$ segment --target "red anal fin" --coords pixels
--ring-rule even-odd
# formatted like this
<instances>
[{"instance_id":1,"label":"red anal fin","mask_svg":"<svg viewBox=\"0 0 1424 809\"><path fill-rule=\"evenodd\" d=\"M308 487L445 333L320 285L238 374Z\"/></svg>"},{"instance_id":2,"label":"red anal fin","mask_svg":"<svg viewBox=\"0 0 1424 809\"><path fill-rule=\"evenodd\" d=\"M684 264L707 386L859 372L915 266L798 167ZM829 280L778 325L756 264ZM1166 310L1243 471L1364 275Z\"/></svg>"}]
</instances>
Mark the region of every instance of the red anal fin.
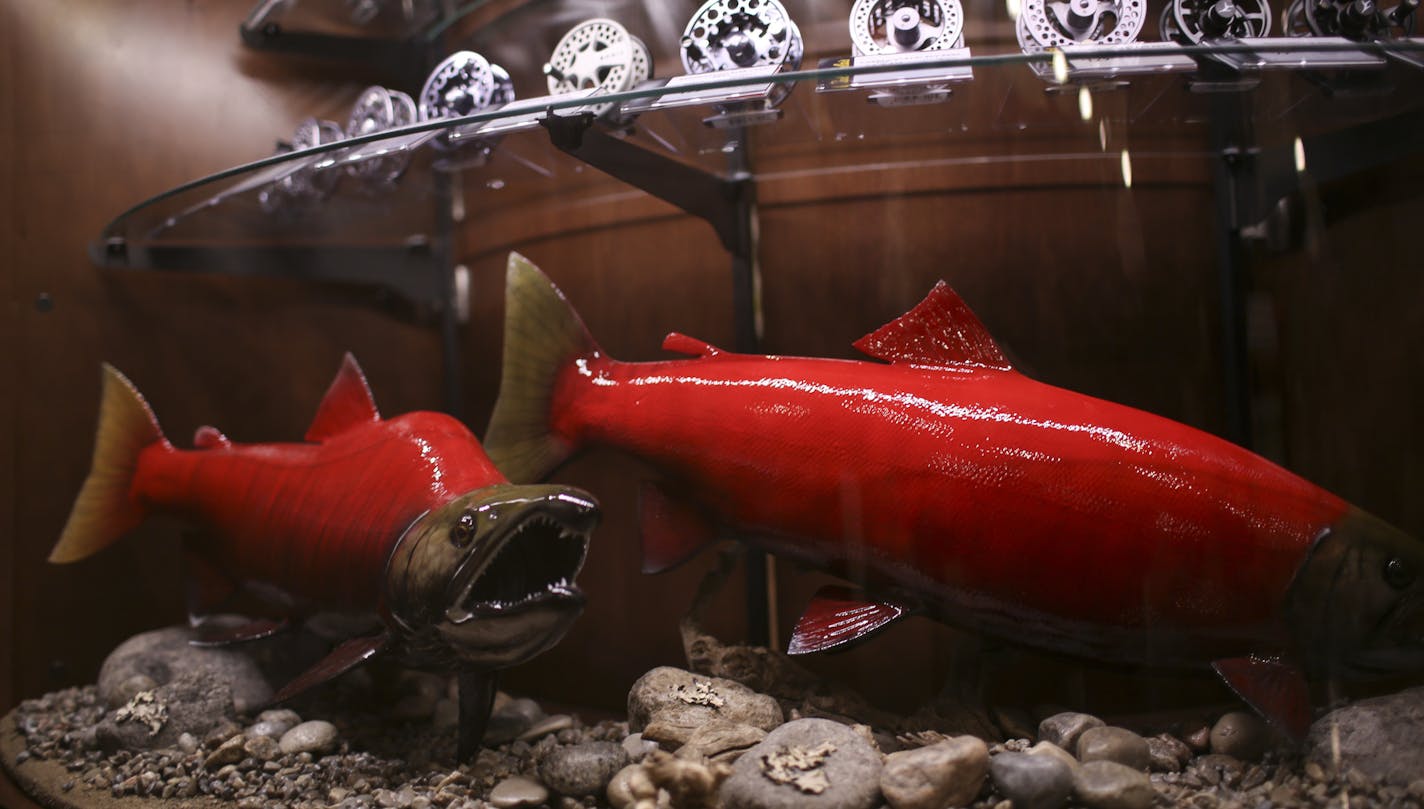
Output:
<instances>
[{"instance_id":1,"label":"red anal fin","mask_svg":"<svg viewBox=\"0 0 1424 809\"><path fill-rule=\"evenodd\" d=\"M284 702L314 687L334 679L369 659L384 649L389 641L388 635L383 632L375 636L354 638L341 644L319 662L278 691L272 700L273 704Z\"/></svg>"},{"instance_id":2,"label":"red anal fin","mask_svg":"<svg viewBox=\"0 0 1424 809\"><path fill-rule=\"evenodd\" d=\"M722 350L706 342L678 332L671 332L665 338L662 344L663 350L695 357L711 357L724 353Z\"/></svg>"},{"instance_id":3,"label":"red anal fin","mask_svg":"<svg viewBox=\"0 0 1424 809\"><path fill-rule=\"evenodd\" d=\"M203 625L197 629L197 637L190 641L190 645L202 647L222 646L253 641L270 637L283 631L290 625L287 620L258 619L233 627L219 627Z\"/></svg>"},{"instance_id":4,"label":"red anal fin","mask_svg":"<svg viewBox=\"0 0 1424 809\"><path fill-rule=\"evenodd\" d=\"M1294 666L1278 660L1251 656L1214 661L1212 667L1234 692L1269 721L1297 741L1303 740L1309 731L1312 715L1308 685L1301 671Z\"/></svg>"},{"instance_id":5,"label":"red anal fin","mask_svg":"<svg viewBox=\"0 0 1424 809\"><path fill-rule=\"evenodd\" d=\"M674 499L655 483L644 483L640 492L640 528L643 555L642 568L643 573L659 573L677 566L717 540L717 530L711 520L686 503Z\"/></svg>"},{"instance_id":6,"label":"red anal fin","mask_svg":"<svg viewBox=\"0 0 1424 809\"><path fill-rule=\"evenodd\" d=\"M1009 370L1011 365L981 322L958 295L945 282L940 281L921 302L908 312L855 342L854 346L865 354L888 362L927 365L954 365L967 364Z\"/></svg>"},{"instance_id":7,"label":"red anal fin","mask_svg":"<svg viewBox=\"0 0 1424 809\"><path fill-rule=\"evenodd\" d=\"M308 442L318 442L357 427L381 420L364 375L352 354L347 353L335 378L322 399L317 412L305 436Z\"/></svg>"},{"instance_id":8,"label":"red anal fin","mask_svg":"<svg viewBox=\"0 0 1424 809\"><path fill-rule=\"evenodd\" d=\"M787 652L790 656L828 650L869 637L903 616L908 611L903 605L882 601L874 601L845 587L827 586L817 592L798 621L793 633Z\"/></svg>"},{"instance_id":9,"label":"red anal fin","mask_svg":"<svg viewBox=\"0 0 1424 809\"><path fill-rule=\"evenodd\" d=\"M205 425L198 428L195 433L193 441L196 448L203 449L221 449L231 447L232 443L222 432L211 426Z\"/></svg>"}]
</instances>

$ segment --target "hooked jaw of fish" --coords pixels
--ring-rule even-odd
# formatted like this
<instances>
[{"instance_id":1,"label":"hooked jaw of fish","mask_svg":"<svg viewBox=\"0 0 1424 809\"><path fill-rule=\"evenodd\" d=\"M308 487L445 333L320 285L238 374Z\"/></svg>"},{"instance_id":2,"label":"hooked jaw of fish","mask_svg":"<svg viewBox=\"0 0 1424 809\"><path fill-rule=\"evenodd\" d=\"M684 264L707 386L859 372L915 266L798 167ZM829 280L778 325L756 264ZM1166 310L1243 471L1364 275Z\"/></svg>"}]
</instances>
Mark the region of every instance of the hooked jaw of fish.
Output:
<instances>
[{"instance_id":1,"label":"hooked jaw of fish","mask_svg":"<svg viewBox=\"0 0 1424 809\"><path fill-rule=\"evenodd\" d=\"M1298 647L1307 669L1319 675L1342 675L1350 679L1424 670L1424 543L1363 511L1354 508L1320 537L1295 578L1288 599L1287 614L1295 631Z\"/></svg>"},{"instance_id":2,"label":"hooked jaw of fish","mask_svg":"<svg viewBox=\"0 0 1424 809\"><path fill-rule=\"evenodd\" d=\"M517 486L501 484L467 494L417 520L398 544L388 565L386 603L392 618L409 636L406 640L412 656L454 668L500 669L523 662L555 645L583 610L585 598L574 582L585 557L589 536L599 518L596 502L584 492L560 486Z\"/></svg>"}]
</instances>

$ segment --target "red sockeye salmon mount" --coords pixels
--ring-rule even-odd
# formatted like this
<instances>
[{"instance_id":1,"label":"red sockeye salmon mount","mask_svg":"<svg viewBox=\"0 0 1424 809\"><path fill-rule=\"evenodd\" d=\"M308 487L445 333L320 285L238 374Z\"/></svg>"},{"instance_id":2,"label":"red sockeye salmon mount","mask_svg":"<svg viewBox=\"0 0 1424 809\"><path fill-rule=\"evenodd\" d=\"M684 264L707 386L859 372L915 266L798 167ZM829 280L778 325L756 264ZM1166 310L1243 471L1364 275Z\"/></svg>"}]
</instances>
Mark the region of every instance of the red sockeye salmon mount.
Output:
<instances>
[{"instance_id":1,"label":"red sockeye salmon mount","mask_svg":"<svg viewBox=\"0 0 1424 809\"><path fill-rule=\"evenodd\" d=\"M203 531L187 550L192 560L228 586L190 594L190 617L196 626L244 583L278 588L307 611L328 610L377 614L381 631L350 639L277 693L274 702L286 700L380 653L414 668L457 673L460 689L459 758L472 759L483 736L494 696L496 671L523 662L555 645L582 611L585 597L574 583L598 517L597 503L586 493L562 486L513 486L497 470L469 430L449 415L417 411L387 420L380 417L362 372L348 353L302 443L237 444L212 427L198 429L193 450L177 449L164 437L150 408L132 384L112 366L103 365L103 392L93 465L49 561L63 563L81 560L111 544L158 511L184 517ZM257 621L208 640L233 643L271 635L286 622Z\"/></svg>"},{"instance_id":2,"label":"red sockeye salmon mount","mask_svg":"<svg viewBox=\"0 0 1424 809\"><path fill-rule=\"evenodd\" d=\"M740 355L674 332L663 347L692 358L627 364L603 354L565 298L533 264L516 254L509 258L503 381L484 446L513 481L540 480L580 447L603 444L658 466L685 496L645 495L642 534L646 571L655 572L681 562L728 525L770 552L795 557L858 585L821 591L799 619L789 648L792 654L826 650L863 639L906 614L920 614L1015 643L1104 661L1173 668L1213 668L1249 705L1298 738L1312 719L1307 678L1419 669L1424 661L1424 544L1288 471L1216 436L1148 413L1033 381L1015 370L965 303L942 281L910 312L854 343L878 362Z\"/></svg>"}]
</instances>

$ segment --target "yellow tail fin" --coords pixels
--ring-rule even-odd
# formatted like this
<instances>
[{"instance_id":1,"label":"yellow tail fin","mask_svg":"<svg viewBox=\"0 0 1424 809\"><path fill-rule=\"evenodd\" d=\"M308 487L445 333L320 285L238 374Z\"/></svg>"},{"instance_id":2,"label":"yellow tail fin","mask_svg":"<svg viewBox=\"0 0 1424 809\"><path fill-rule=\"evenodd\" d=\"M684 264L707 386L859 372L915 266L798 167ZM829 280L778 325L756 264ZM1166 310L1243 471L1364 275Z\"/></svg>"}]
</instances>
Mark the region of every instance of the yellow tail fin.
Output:
<instances>
[{"instance_id":1,"label":"yellow tail fin","mask_svg":"<svg viewBox=\"0 0 1424 809\"><path fill-rule=\"evenodd\" d=\"M106 547L137 526L145 516L142 507L132 498L131 490L140 452L152 443L165 440L150 408L129 380L105 362L102 373L103 387L95 449L91 469L59 539L49 557L51 563L66 563L81 560Z\"/></svg>"},{"instance_id":2,"label":"yellow tail fin","mask_svg":"<svg viewBox=\"0 0 1424 809\"><path fill-rule=\"evenodd\" d=\"M542 479L569 455L573 448L549 431L551 399L558 374L580 357L598 352L598 346L561 292L534 264L515 252L508 259L502 377L499 393L483 444L489 456L504 475L513 483L531 483Z\"/></svg>"}]
</instances>

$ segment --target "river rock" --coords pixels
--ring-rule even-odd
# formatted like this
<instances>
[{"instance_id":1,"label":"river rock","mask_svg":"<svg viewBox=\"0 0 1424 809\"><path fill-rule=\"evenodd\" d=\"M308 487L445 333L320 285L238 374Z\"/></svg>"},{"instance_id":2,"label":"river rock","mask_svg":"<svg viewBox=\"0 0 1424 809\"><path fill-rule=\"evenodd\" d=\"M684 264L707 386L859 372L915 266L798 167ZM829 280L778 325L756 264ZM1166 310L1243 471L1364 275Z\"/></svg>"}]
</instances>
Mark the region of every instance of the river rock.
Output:
<instances>
[{"instance_id":1,"label":"river rock","mask_svg":"<svg viewBox=\"0 0 1424 809\"><path fill-rule=\"evenodd\" d=\"M339 738L337 728L329 722L322 720L312 720L300 724L287 731L280 739L280 751L285 754L311 753L315 755L331 751L336 747Z\"/></svg>"},{"instance_id":2,"label":"river rock","mask_svg":"<svg viewBox=\"0 0 1424 809\"><path fill-rule=\"evenodd\" d=\"M733 766L731 775L721 787L721 797L725 809L791 809L796 806L811 809L870 809L878 804L880 797L879 781L882 768L881 757L858 733L843 725L827 719L809 718L792 721L775 729L760 743L741 756Z\"/></svg>"},{"instance_id":3,"label":"river rock","mask_svg":"<svg viewBox=\"0 0 1424 809\"><path fill-rule=\"evenodd\" d=\"M1233 712L1223 715L1213 726L1210 733L1210 748L1212 753L1226 755L1248 762L1259 761L1264 754L1270 742L1270 731L1264 721L1254 714L1245 712Z\"/></svg>"},{"instance_id":4,"label":"river rock","mask_svg":"<svg viewBox=\"0 0 1424 809\"><path fill-rule=\"evenodd\" d=\"M540 781L550 789L559 794L571 797L587 797L604 793L614 775L630 763L627 753L618 742L596 741L553 748L539 763L538 770Z\"/></svg>"},{"instance_id":5,"label":"river rock","mask_svg":"<svg viewBox=\"0 0 1424 809\"><path fill-rule=\"evenodd\" d=\"M660 749L657 743L643 738L641 733L631 733L622 740L622 746L629 756L631 761L637 762L653 751Z\"/></svg>"},{"instance_id":6,"label":"river rock","mask_svg":"<svg viewBox=\"0 0 1424 809\"><path fill-rule=\"evenodd\" d=\"M1192 750L1182 741L1169 733L1163 733L1146 739L1149 751L1151 770L1157 772L1179 772L1192 757Z\"/></svg>"},{"instance_id":7,"label":"river rock","mask_svg":"<svg viewBox=\"0 0 1424 809\"><path fill-rule=\"evenodd\" d=\"M532 806L545 803L549 797L549 792L541 783L531 778L515 775L504 779L493 788L489 795L489 803L500 809L511 809L522 806Z\"/></svg>"},{"instance_id":8,"label":"river rock","mask_svg":"<svg viewBox=\"0 0 1424 809\"><path fill-rule=\"evenodd\" d=\"M1113 761L1140 771L1148 771L1151 760L1150 750L1145 738L1125 728L1105 726L1086 729L1079 737L1077 744L1077 758L1084 764L1093 761Z\"/></svg>"},{"instance_id":9,"label":"river rock","mask_svg":"<svg viewBox=\"0 0 1424 809\"><path fill-rule=\"evenodd\" d=\"M1074 776L1074 792L1079 802L1092 809L1150 809L1155 799L1156 793L1147 775L1139 770L1110 760L1097 760L1083 763Z\"/></svg>"},{"instance_id":10,"label":"river rock","mask_svg":"<svg viewBox=\"0 0 1424 809\"><path fill-rule=\"evenodd\" d=\"M685 744L677 750L677 757L688 759L704 759L732 763L749 749L764 740L768 733L758 727L717 719L697 728Z\"/></svg>"},{"instance_id":11,"label":"river rock","mask_svg":"<svg viewBox=\"0 0 1424 809\"><path fill-rule=\"evenodd\" d=\"M498 700L489 719L484 739L484 744L491 747L514 741L539 722L546 718L546 714L535 701L525 698ZM458 702L455 700L456 716L456 724L458 724Z\"/></svg>"},{"instance_id":12,"label":"river rock","mask_svg":"<svg viewBox=\"0 0 1424 809\"><path fill-rule=\"evenodd\" d=\"M144 750L176 746L180 736L186 733L196 738L203 738L223 724L232 722L233 712L232 694L225 683L207 671L183 673L155 690L141 692L124 705L108 714L95 728L95 738L101 749L110 752L121 749Z\"/></svg>"},{"instance_id":13,"label":"river rock","mask_svg":"<svg viewBox=\"0 0 1424 809\"><path fill-rule=\"evenodd\" d=\"M1050 742L1042 741L1023 751L1030 755L1041 755L1050 756L1064 763L1072 771L1076 771L1080 765L1079 761L1067 751Z\"/></svg>"},{"instance_id":14,"label":"river rock","mask_svg":"<svg viewBox=\"0 0 1424 809\"><path fill-rule=\"evenodd\" d=\"M244 652L229 648L203 648L190 645L190 641L197 636L195 630L180 626L149 631L132 637L114 649L101 666L97 685L101 696L112 708L125 703L124 694L135 677L146 678L160 686L167 683L181 673L206 673L213 681L226 683L237 711L244 713L269 701L273 694L273 689L256 662Z\"/></svg>"},{"instance_id":15,"label":"river rock","mask_svg":"<svg viewBox=\"0 0 1424 809\"><path fill-rule=\"evenodd\" d=\"M1103 720L1089 714L1074 712L1062 712L1045 718L1039 723L1038 734L1039 740L1049 742L1066 751L1076 751L1078 738L1088 729L1105 726Z\"/></svg>"},{"instance_id":16,"label":"river rock","mask_svg":"<svg viewBox=\"0 0 1424 809\"><path fill-rule=\"evenodd\" d=\"M1358 770L1367 778L1406 787L1424 772L1424 685L1393 694L1359 701L1333 711L1314 723L1305 742L1306 759L1329 773L1337 771L1332 754L1333 741L1338 739L1339 762L1338 771Z\"/></svg>"},{"instance_id":17,"label":"river rock","mask_svg":"<svg viewBox=\"0 0 1424 809\"><path fill-rule=\"evenodd\" d=\"M1012 802L1015 809L1057 809L1065 804L1073 788L1073 772L1068 765L1052 755L1032 755L1025 753L1004 752L992 757L989 767L990 775L997 790Z\"/></svg>"},{"instance_id":18,"label":"river rock","mask_svg":"<svg viewBox=\"0 0 1424 809\"><path fill-rule=\"evenodd\" d=\"M719 678L699 676L676 668L660 667L649 671L634 684L628 695L629 729L643 733L643 737L660 743L665 749L674 750L687 743L696 729L715 719L748 725L770 732L782 723L783 715L779 703L772 697L758 693L737 682Z\"/></svg>"},{"instance_id":19,"label":"river rock","mask_svg":"<svg viewBox=\"0 0 1424 809\"><path fill-rule=\"evenodd\" d=\"M987 747L983 741L973 736L959 736L927 747L893 753L887 756L880 777L881 791L887 803L894 809L939 809L946 806L966 806L978 795L988 770L989 756Z\"/></svg>"}]
</instances>

